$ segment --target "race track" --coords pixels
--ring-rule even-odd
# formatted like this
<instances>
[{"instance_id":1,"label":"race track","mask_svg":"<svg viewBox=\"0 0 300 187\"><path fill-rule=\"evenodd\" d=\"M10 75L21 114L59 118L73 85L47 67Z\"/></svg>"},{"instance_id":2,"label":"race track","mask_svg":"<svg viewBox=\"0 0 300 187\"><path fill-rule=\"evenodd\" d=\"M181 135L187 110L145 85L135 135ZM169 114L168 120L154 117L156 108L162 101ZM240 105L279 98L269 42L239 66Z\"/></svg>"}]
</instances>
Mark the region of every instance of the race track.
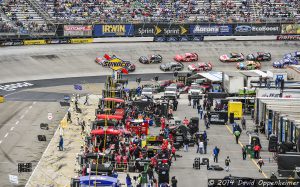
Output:
<instances>
[{"instance_id":1,"label":"race track","mask_svg":"<svg viewBox=\"0 0 300 187\"><path fill-rule=\"evenodd\" d=\"M96 56L103 56L105 53L110 54L114 54L121 58L135 63L137 67L136 74L153 73L161 72L157 64L145 65L138 63L138 58L142 55L148 55L157 53L162 55L164 63L171 61L176 54L182 54L186 52L198 52L200 60L205 62L209 61L212 62L214 70L236 71L235 63L225 65L218 60L219 56L231 52L241 52L245 54L253 53L259 51L271 52L274 60L280 59L284 53L291 52L299 49L299 42L265 41L228 41L228 42L172 43L101 43L73 45L55 45L33 46L25 46L0 48L0 63L1 67L0 80L0 84L11 82L46 79L73 77L98 76L111 74L111 70L101 67L94 62ZM262 70L271 69L271 62L262 62Z\"/></svg>"}]
</instances>

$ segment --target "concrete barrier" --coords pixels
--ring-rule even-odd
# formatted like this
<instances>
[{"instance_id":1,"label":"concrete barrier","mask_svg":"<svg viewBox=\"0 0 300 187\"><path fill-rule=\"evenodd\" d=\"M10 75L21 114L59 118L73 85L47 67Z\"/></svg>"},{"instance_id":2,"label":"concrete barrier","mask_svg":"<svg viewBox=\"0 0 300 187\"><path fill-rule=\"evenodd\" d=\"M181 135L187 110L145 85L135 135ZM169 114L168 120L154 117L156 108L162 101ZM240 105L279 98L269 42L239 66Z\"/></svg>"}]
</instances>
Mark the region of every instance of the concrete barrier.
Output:
<instances>
[{"instance_id":1,"label":"concrete barrier","mask_svg":"<svg viewBox=\"0 0 300 187\"><path fill-rule=\"evenodd\" d=\"M126 43L127 42L153 42L153 37L111 37L107 38L94 38L93 44L94 43L117 43L122 42L120 43L124 42Z\"/></svg>"}]
</instances>

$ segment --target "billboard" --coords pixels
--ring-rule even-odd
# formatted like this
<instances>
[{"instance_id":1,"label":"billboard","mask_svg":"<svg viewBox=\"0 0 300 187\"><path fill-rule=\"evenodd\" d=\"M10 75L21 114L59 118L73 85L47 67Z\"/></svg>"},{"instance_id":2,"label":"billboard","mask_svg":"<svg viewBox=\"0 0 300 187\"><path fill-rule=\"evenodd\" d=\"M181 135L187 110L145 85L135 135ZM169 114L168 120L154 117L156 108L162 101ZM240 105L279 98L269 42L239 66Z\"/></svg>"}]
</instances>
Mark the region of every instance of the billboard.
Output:
<instances>
[{"instance_id":1,"label":"billboard","mask_svg":"<svg viewBox=\"0 0 300 187\"><path fill-rule=\"evenodd\" d=\"M199 24L195 25L190 25L189 28L189 34L192 35L205 35L209 36L224 35L232 35L232 25L226 25L206 24Z\"/></svg>"},{"instance_id":2,"label":"billboard","mask_svg":"<svg viewBox=\"0 0 300 187\"><path fill-rule=\"evenodd\" d=\"M300 24L282 24L281 30L281 34L300 34Z\"/></svg>"},{"instance_id":3,"label":"billboard","mask_svg":"<svg viewBox=\"0 0 300 187\"><path fill-rule=\"evenodd\" d=\"M134 32L134 25L130 24L102 24L104 25L100 24L102 25L96 25L94 26L93 35L96 36L107 36L111 37L118 36L133 36Z\"/></svg>"},{"instance_id":4,"label":"billboard","mask_svg":"<svg viewBox=\"0 0 300 187\"><path fill-rule=\"evenodd\" d=\"M91 25L64 25L64 36L92 36L92 29L93 29Z\"/></svg>"},{"instance_id":5,"label":"billboard","mask_svg":"<svg viewBox=\"0 0 300 187\"><path fill-rule=\"evenodd\" d=\"M238 36L241 35L245 36L250 35L276 35L280 34L281 30L280 24L241 24L239 25L235 25L233 31L235 36L236 35Z\"/></svg>"},{"instance_id":6,"label":"billboard","mask_svg":"<svg viewBox=\"0 0 300 187\"><path fill-rule=\"evenodd\" d=\"M70 39L70 43L75 44L88 43L92 43L93 42L93 38L77 38L73 39Z\"/></svg>"},{"instance_id":7,"label":"billboard","mask_svg":"<svg viewBox=\"0 0 300 187\"><path fill-rule=\"evenodd\" d=\"M279 35L278 37L277 35L277 40L295 40L293 41L297 40L295 41L300 41L300 35Z\"/></svg>"},{"instance_id":8,"label":"billboard","mask_svg":"<svg viewBox=\"0 0 300 187\"><path fill-rule=\"evenodd\" d=\"M47 44L46 41L47 40L23 40L24 45L42 45Z\"/></svg>"},{"instance_id":9,"label":"billboard","mask_svg":"<svg viewBox=\"0 0 300 187\"><path fill-rule=\"evenodd\" d=\"M188 35L188 29L189 31L188 25L170 24L138 24L134 26L136 27L135 28L134 32L135 36L144 36L148 37L159 36L173 36Z\"/></svg>"}]
</instances>

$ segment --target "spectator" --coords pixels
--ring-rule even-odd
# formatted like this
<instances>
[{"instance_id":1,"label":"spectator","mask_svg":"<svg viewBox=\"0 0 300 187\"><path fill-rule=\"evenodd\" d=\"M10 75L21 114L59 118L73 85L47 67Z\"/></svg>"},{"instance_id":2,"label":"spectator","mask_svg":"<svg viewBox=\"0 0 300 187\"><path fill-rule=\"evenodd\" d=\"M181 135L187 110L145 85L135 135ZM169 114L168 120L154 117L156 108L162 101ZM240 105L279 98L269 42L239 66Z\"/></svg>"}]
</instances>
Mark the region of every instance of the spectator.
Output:
<instances>
[{"instance_id":1,"label":"spectator","mask_svg":"<svg viewBox=\"0 0 300 187\"><path fill-rule=\"evenodd\" d=\"M218 163L218 158L220 150L216 145L213 151L214 161L214 162Z\"/></svg>"}]
</instances>

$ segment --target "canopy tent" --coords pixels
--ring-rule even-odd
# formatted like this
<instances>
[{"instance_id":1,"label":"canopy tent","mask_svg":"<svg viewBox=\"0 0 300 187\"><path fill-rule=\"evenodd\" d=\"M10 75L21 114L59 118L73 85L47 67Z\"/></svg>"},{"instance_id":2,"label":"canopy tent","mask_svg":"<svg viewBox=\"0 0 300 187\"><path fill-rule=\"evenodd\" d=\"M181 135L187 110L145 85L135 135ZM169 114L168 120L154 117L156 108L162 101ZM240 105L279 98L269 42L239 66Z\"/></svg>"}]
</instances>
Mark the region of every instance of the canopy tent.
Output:
<instances>
[{"instance_id":1,"label":"canopy tent","mask_svg":"<svg viewBox=\"0 0 300 187\"><path fill-rule=\"evenodd\" d=\"M123 116L119 115L112 115L98 114L97 117L98 120L103 119L112 120L110 119L121 120L123 119Z\"/></svg>"},{"instance_id":2,"label":"canopy tent","mask_svg":"<svg viewBox=\"0 0 300 187\"><path fill-rule=\"evenodd\" d=\"M116 102L123 103L126 102L122 99L116 98L104 98L104 101L109 101Z\"/></svg>"},{"instance_id":3,"label":"canopy tent","mask_svg":"<svg viewBox=\"0 0 300 187\"><path fill-rule=\"evenodd\" d=\"M102 129L92 130L91 133L91 135L106 135L104 134L109 135L119 135L121 132L119 130L111 129L110 128L105 131L104 129Z\"/></svg>"},{"instance_id":4,"label":"canopy tent","mask_svg":"<svg viewBox=\"0 0 300 187\"><path fill-rule=\"evenodd\" d=\"M218 72L210 71L212 72L208 72L198 73L198 74L207 79L211 81L212 82L221 82L222 80L222 72Z\"/></svg>"}]
</instances>

